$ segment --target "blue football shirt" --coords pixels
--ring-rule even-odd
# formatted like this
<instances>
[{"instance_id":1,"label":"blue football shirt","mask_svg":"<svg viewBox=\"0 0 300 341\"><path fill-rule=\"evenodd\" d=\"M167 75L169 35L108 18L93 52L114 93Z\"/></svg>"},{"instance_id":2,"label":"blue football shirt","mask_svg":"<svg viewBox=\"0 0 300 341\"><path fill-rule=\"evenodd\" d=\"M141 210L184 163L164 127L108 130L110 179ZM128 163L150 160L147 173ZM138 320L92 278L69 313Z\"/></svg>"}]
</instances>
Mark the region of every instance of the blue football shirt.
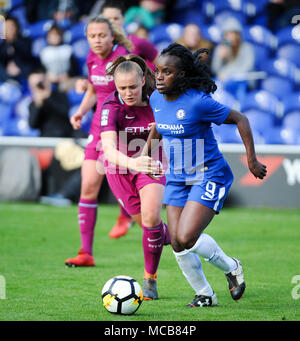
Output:
<instances>
[{"instance_id":1,"label":"blue football shirt","mask_svg":"<svg viewBox=\"0 0 300 341\"><path fill-rule=\"evenodd\" d=\"M163 147L168 163L168 168L166 172L166 176L167 182L201 183L206 179L210 179L216 176L222 176L222 168L227 164L222 154L219 150L217 143L212 130L211 123L222 124L229 114L230 108L214 100L210 95L198 90L190 89L174 101L166 101L162 95L156 89L150 97L150 102L155 118L157 131L162 135L163 141Z\"/></svg>"}]
</instances>

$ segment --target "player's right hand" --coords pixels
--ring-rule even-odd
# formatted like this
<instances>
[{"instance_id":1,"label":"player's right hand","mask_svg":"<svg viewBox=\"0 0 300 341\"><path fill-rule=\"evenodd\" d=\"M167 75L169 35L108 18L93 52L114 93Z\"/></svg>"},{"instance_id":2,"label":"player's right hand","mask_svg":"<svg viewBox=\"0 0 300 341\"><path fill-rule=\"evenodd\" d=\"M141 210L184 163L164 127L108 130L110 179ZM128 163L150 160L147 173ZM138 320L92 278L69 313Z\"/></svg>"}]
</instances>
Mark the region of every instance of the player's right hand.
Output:
<instances>
[{"instance_id":1,"label":"player's right hand","mask_svg":"<svg viewBox=\"0 0 300 341\"><path fill-rule=\"evenodd\" d=\"M160 167L160 164L155 160L148 156L141 156L133 159L134 164L132 168L134 168L135 171L148 174L149 175L153 175L160 176L164 175L162 167Z\"/></svg>"},{"instance_id":2,"label":"player's right hand","mask_svg":"<svg viewBox=\"0 0 300 341\"><path fill-rule=\"evenodd\" d=\"M71 115L70 122L74 130L77 130L81 128L81 123L83 116L82 114L77 112L78 113L75 113L72 117Z\"/></svg>"}]
</instances>

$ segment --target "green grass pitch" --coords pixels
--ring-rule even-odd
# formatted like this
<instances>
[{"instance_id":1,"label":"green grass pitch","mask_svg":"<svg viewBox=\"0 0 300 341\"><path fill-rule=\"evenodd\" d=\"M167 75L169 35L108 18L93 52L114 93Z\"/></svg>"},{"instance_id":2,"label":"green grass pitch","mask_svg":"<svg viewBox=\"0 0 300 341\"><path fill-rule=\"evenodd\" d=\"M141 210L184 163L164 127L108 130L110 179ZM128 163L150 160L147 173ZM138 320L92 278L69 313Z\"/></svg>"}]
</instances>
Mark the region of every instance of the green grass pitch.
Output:
<instances>
[{"instance_id":1,"label":"green grass pitch","mask_svg":"<svg viewBox=\"0 0 300 341\"><path fill-rule=\"evenodd\" d=\"M244 296L238 303L231 299L224 274L203 260L204 271L218 297L218 306L210 308L188 309L184 307L193 297L194 293L183 276L176 263L170 245L164 248L158 274L158 288L160 299L156 301L144 301L135 315L129 316L112 315L107 312L102 305L100 292L105 282L115 275L122 274L132 276L141 284L143 276L142 230L135 224L126 236L114 240L107 237L118 213L118 207L113 205L103 205L99 206L94 246L96 268L68 268L63 264L66 258L75 256L80 246L79 229L77 223L77 207L58 208L32 203L0 203L0 275L4 277L6 282L6 299L0 299L0 321L282 321L300 321L300 295L299 282L292 283L293 278L300 275L299 229L300 211L296 210L224 208L220 215L215 217L206 232L214 237L227 254L239 258L243 264L247 287ZM163 217L166 218L166 213L163 209Z\"/></svg>"}]
</instances>

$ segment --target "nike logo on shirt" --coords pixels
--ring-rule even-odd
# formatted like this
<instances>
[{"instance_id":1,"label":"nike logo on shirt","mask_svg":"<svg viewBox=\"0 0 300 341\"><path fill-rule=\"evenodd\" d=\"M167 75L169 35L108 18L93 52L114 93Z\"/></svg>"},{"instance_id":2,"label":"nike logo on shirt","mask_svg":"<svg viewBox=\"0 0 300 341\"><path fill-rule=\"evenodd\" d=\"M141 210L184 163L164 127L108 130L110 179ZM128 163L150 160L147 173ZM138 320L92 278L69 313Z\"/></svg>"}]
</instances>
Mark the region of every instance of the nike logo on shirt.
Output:
<instances>
[{"instance_id":1,"label":"nike logo on shirt","mask_svg":"<svg viewBox=\"0 0 300 341\"><path fill-rule=\"evenodd\" d=\"M126 115L125 118L128 119L134 119L136 117L134 116L130 116Z\"/></svg>"}]
</instances>

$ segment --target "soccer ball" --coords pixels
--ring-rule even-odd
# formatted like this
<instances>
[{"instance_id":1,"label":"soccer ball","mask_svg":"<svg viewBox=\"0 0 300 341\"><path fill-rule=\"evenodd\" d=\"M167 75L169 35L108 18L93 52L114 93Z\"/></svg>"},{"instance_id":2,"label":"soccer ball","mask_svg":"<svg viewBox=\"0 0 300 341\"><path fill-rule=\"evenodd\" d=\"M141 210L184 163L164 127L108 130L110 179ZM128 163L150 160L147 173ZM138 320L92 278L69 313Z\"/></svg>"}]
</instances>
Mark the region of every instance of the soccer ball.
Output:
<instances>
[{"instance_id":1,"label":"soccer ball","mask_svg":"<svg viewBox=\"0 0 300 341\"><path fill-rule=\"evenodd\" d=\"M134 279L128 276L120 275L112 278L107 281L104 286L102 290L102 298L103 304L107 311L111 313L127 315L133 314L137 311L141 304L143 300L143 295L142 290L138 282Z\"/></svg>"}]
</instances>

